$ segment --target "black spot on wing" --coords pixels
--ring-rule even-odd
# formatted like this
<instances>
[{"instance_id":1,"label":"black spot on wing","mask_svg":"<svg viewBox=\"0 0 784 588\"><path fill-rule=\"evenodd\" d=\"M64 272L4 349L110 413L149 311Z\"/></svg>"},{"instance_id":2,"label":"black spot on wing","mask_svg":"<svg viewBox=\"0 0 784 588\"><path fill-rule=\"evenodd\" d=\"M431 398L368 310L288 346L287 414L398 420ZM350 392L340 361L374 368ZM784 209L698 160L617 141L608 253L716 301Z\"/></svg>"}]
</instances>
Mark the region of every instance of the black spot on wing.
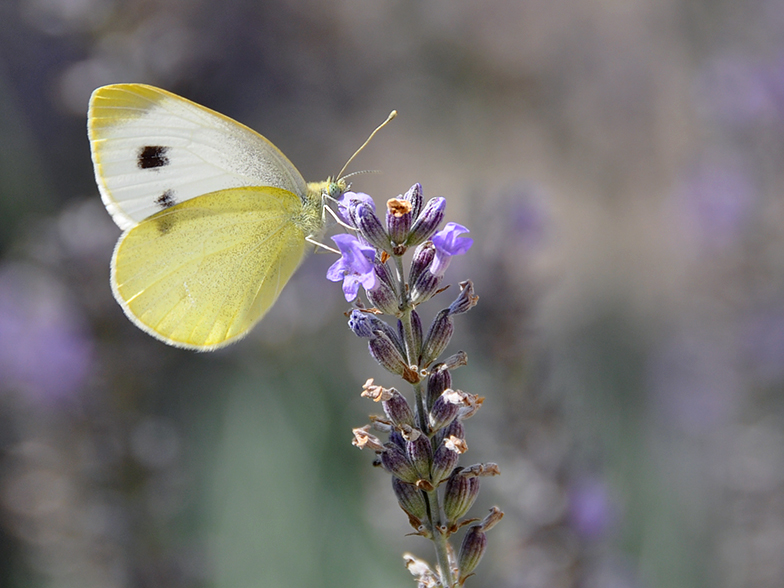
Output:
<instances>
[{"instance_id":1,"label":"black spot on wing","mask_svg":"<svg viewBox=\"0 0 784 588\"><path fill-rule=\"evenodd\" d=\"M141 169L156 169L168 165L170 161L167 155L169 148L165 146L145 146L141 148L140 147L137 158L137 166Z\"/></svg>"},{"instance_id":2,"label":"black spot on wing","mask_svg":"<svg viewBox=\"0 0 784 588\"><path fill-rule=\"evenodd\" d=\"M172 215L164 213L157 216L155 221L160 234L165 235L172 229L174 222ZM154 202L163 210L167 210L177 203L174 197L174 191L170 189L166 189Z\"/></svg>"},{"instance_id":3,"label":"black spot on wing","mask_svg":"<svg viewBox=\"0 0 784 588\"><path fill-rule=\"evenodd\" d=\"M175 205L176 203L173 190L167 189L154 201L161 209L165 209Z\"/></svg>"},{"instance_id":4,"label":"black spot on wing","mask_svg":"<svg viewBox=\"0 0 784 588\"><path fill-rule=\"evenodd\" d=\"M167 213L164 214L154 219L155 222L160 235L162 236L166 234L171 231L175 223L173 217Z\"/></svg>"}]
</instances>

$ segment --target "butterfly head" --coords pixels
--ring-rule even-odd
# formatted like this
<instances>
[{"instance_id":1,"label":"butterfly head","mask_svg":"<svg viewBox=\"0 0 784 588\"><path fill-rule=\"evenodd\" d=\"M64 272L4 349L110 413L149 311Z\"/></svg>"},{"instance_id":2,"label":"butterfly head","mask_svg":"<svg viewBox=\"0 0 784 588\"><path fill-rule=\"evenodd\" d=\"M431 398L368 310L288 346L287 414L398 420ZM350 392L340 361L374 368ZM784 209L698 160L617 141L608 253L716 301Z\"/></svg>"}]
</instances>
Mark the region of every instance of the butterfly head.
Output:
<instances>
[{"instance_id":1,"label":"butterfly head","mask_svg":"<svg viewBox=\"0 0 784 588\"><path fill-rule=\"evenodd\" d=\"M310 203L311 206L317 206L323 209L338 200L348 190L350 186L344 178L337 179L327 178L327 181L308 183L308 194L305 199L306 203Z\"/></svg>"},{"instance_id":2,"label":"butterfly head","mask_svg":"<svg viewBox=\"0 0 784 588\"><path fill-rule=\"evenodd\" d=\"M338 199L348 190L349 186L345 178L340 178L333 181L331 178L328 178L325 190L325 195L331 199Z\"/></svg>"}]
</instances>

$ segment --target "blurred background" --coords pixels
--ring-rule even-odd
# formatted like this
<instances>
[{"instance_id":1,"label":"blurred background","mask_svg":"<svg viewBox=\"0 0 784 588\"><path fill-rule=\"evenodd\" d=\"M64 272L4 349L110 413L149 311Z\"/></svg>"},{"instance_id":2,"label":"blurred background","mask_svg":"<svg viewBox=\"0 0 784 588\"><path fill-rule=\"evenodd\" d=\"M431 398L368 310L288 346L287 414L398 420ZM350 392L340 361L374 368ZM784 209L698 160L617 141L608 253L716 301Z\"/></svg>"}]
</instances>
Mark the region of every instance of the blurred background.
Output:
<instances>
[{"instance_id":1,"label":"blurred background","mask_svg":"<svg viewBox=\"0 0 784 588\"><path fill-rule=\"evenodd\" d=\"M421 181L426 197L447 196L447 218L470 227L475 247L449 267L448 282L473 278L481 304L457 322L450 351L466 350L470 364L454 373L454 386L487 397L482 411L467 423L468 463L498 461L502 477L485 479L474 516L497 503L507 515L489 534L490 549L468 586L544 588L781 587L784 575L784 3L776 0L534 0L289 0L3 0L0 4L0 586L11 588L219 588L285 586L413 586L400 555L406 550L432 561L431 544L414 536L393 499L388 475L371 467L371 456L350 446L351 430L379 408L358 396L367 377L395 386L346 327L341 289L323 278L332 256L309 256L269 316L241 343L208 355L165 347L131 325L113 299L108 280L110 255L120 232L104 209L95 186L85 128L88 96L95 87L119 81L156 84L231 116L268 136L312 182L333 174L393 107L401 116L377 137L351 168L381 170L352 179L380 205ZM454 287L421 311L427 321L452 299Z\"/></svg>"}]
</instances>

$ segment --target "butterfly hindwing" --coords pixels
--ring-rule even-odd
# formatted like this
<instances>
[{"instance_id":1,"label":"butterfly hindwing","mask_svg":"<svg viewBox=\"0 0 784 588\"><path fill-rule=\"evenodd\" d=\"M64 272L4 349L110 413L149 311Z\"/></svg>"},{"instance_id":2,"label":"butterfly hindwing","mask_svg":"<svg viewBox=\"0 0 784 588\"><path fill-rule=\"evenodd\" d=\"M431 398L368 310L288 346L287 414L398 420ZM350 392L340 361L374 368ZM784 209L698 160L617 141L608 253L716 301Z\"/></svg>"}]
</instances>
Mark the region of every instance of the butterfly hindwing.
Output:
<instances>
[{"instance_id":1,"label":"butterfly hindwing","mask_svg":"<svg viewBox=\"0 0 784 588\"><path fill-rule=\"evenodd\" d=\"M141 328L152 335L173 345L202 350L209 350L229 343L244 335L266 313L303 258L306 236L294 220L303 209L299 197L288 191L272 187L254 187L223 190L193 198L170 207L144 220L124 233L116 247L112 263L112 282L115 295L128 316Z\"/></svg>"},{"instance_id":2,"label":"butterfly hindwing","mask_svg":"<svg viewBox=\"0 0 784 588\"><path fill-rule=\"evenodd\" d=\"M269 141L251 129L225 116L161 89L139 84L120 84L98 88L92 95L88 115L88 130L97 182L105 205L115 221L123 229L129 229L149 216L201 195L229 188L252 186L273 186L293 193L302 199L306 193L306 183L292 163Z\"/></svg>"}]
</instances>

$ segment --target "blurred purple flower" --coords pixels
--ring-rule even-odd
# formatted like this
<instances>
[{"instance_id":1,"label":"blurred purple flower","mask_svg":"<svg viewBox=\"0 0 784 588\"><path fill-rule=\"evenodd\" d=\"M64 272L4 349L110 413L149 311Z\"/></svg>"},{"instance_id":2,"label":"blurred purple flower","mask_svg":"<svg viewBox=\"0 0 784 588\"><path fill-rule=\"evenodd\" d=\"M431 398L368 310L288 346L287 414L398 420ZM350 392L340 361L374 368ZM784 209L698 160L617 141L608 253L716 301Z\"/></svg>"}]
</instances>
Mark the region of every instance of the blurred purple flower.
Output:
<instances>
[{"instance_id":1,"label":"blurred purple flower","mask_svg":"<svg viewBox=\"0 0 784 588\"><path fill-rule=\"evenodd\" d=\"M84 384L92 364L92 342L86 335L79 309L68 300L62 287L57 281L34 268L14 263L0 268L0 387L26 394L42 403L53 403L74 396Z\"/></svg>"},{"instance_id":2,"label":"blurred purple flower","mask_svg":"<svg viewBox=\"0 0 784 588\"><path fill-rule=\"evenodd\" d=\"M586 476L575 483L569 490L569 519L572 526L579 535L586 539L593 540L601 539L615 521L616 509L612 502L609 490L606 483L597 477L593 476Z\"/></svg>"},{"instance_id":3,"label":"blurred purple flower","mask_svg":"<svg viewBox=\"0 0 784 588\"><path fill-rule=\"evenodd\" d=\"M737 364L739 355L738 342L731 333L715 327L709 330L696 328L684 329L664 342L653 357L649 365L650 386L652 394L653 408L669 423L676 425L686 432L696 434L711 430L730 421L738 409L743 393L743 383Z\"/></svg>"},{"instance_id":4,"label":"blurred purple flower","mask_svg":"<svg viewBox=\"0 0 784 588\"><path fill-rule=\"evenodd\" d=\"M784 119L784 51L780 53L777 61L771 66L769 74L766 79L767 85L771 92L778 115L780 119Z\"/></svg>"},{"instance_id":5,"label":"blurred purple flower","mask_svg":"<svg viewBox=\"0 0 784 588\"><path fill-rule=\"evenodd\" d=\"M743 166L734 156L718 156L707 158L697 166L687 179L678 194L682 217L685 221L688 234L696 240L698 246L710 249L720 249L734 245L746 230L753 213L757 198L757 192Z\"/></svg>"},{"instance_id":6,"label":"blurred purple flower","mask_svg":"<svg viewBox=\"0 0 784 588\"><path fill-rule=\"evenodd\" d=\"M479 248L484 260L475 269L479 274L474 276L476 281L489 280L498 288L510 287L513 282L519 286L541 278L535 266L540 266L541 256L550 246L555 225L551 196L546 189L534 182L518 181L503 188L498 194L494 206L479 207L476 223L485 228L478 235L474 245ZM522 287L531 294L535 288Z\"/></svg>"},{"instance_id":7,"label":"blurred purple flower","mask_svg":"<svg viewBox=\"0 0 784 588\"><path fill-rule=\"evenodd\" d=\"M472 239L459 237L461 234L470 232L467 228L454 222L449 222L444 228L433 235L431 239L436 249L435 257L429 271L436 276L443 276L450 262L451 256L464 254L469 250L473 243Z\"/></svg>"},{"instance_id":8,"label":"blurred purple flower","mask_svg":"<svg viewBox=\"0 0 784 588\"><path fill-rule=\"evenodd\" d=\"M776 308L760 311L747 320L742 332L743 336L742 343L745 349L748 364L751 368L755 377L759 378L764 384L772 384L784 378L784 313L780 306Z\"/></svg>"},{"instance_id":9,"label":"blurred purple flower","mask_svg":"<svg viewBox=\"0 0 784 588\"><path fill-rule=\"evenodd\" d=\"M355 236L348 234L341 234L331 237L337 245L342 255L327 271L327 278L331 281L343 281L343 291L347 302L355 299L358 293L360 284L367 290L373 290L378 284L378 279L375 273L373 262L375 255L375 251L373 247L364 244Z\"/></svg>"},{"instance_id":10,"label":"blurred purple flower","mask_svg":"<svg viewBox=\"0 0 784 588\"><path fill-rule=\"evenodd\" d=\"M697 107L716 119L729 124L745 124L769 121L779 116L776 103L775 69L762 62L749 59L744 56L730 54L721 56L712 60L696 79Z\"/></svg>"},{"instance_id":11,"label":"blurred purple flower","mask_svg":"<svg viewBox=\"0 0 784 588\"><path fill-rule=\"evenodd\" d=\"M502 242L501 248L508 248L510 240L532 250L542 244L546 235L550 215L548 209L548 202L543 190L537 185L521 182L509 188L501 197L499 203L502 212L499 216L497 212L493 215L503 224L501 233L495 237Z\"/></svg>"}]
</instances>

